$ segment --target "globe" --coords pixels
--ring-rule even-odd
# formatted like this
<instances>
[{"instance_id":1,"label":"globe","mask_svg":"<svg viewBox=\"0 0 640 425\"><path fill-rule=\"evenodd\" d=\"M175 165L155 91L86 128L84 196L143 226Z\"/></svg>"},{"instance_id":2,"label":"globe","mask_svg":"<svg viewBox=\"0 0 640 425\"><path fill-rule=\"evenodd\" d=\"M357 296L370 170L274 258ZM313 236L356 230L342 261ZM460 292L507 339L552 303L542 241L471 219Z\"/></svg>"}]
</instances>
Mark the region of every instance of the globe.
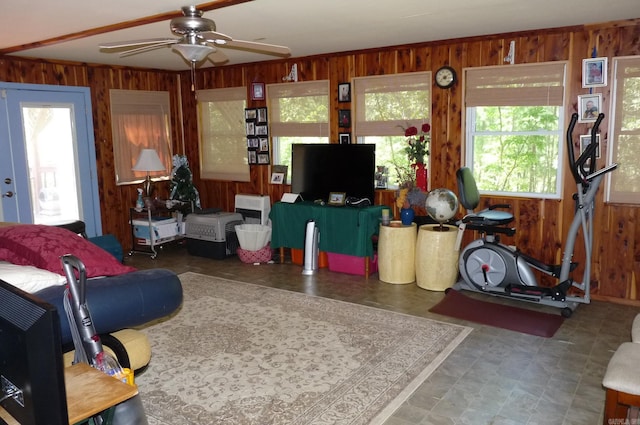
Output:
<instances>
[{"instance_id":1,"label":"globe","mask_svg":"<svg viewBox=\"0 0 640 425\"><path fill-rule=\"evenodd\" d=\"M431 218L440 223L444 223L452 218L456 215L458 208L458 198L451 190L444 188L440 188L430 191L428 194L425 201L425 207L428 214Z\"/></svg>"}]
</instances>

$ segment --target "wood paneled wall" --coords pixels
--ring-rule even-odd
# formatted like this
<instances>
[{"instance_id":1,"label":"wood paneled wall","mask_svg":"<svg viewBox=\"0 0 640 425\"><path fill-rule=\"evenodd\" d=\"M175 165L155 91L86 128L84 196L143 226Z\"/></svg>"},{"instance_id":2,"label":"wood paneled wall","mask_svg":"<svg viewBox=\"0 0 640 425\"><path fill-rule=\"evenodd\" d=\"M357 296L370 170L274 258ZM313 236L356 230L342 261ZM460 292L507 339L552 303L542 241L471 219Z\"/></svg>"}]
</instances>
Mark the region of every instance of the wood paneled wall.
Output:
<instances>
[{"instance_id":1,"label":"wood paneled wall","mask_svg":"<svg viewBox=\"0 0 640 425\"><path fill-rule=\"evenodd\" d=\"M331 122L337 123L337 111L350 105L336 102L338 83L348 82L354 77L422 71L434 71L443 65L453 66L461 76L463 68L482 66L510 66L504 62L511 41L515 42L515 64L554 61L568 61L567 119L577 108L577 95L589 93L581 85L582 59L591 57L594 47L600 57L640 55L640 18L604 24L486 36L369 50L204 69L197 71L196 82L197 88L248 87L251 82L279 83L290 71L293 64L297 64L299 81L329 79L331 91ZM114 176L108 89L166 90L170 92L174 119L172 123L174 152L186 154L191 163L204 207L219 207L232 211L236 193L268 194L275 203L288 186L270 185L270 166L251 166L251 182L228 182L199 179L196 108L189 72L178 73L158 70L144 70L2 57L0 61L0 81L88 86L91 90L104 232L115 234L127 249L129 242L128 209L135 201L135 186L116 186ZM592 291L593 298L640 305L635 282L640 270L640 229L637 206L604 204L601 189L596 206ZM575 187L568 172L564 177L563 200L550 200L511 198L483 198L484 203L511 203L516 220L517 235L504 241L547 262L560 263L564 237L573 216L573 194ZM432 105L432 143L429 169L430 187L456 188L455 172L462 164L463 151L462 138L463 112L462 87L461 82L448 91L433 86ZM375 203L393 206L393 191L377 191ZM603 95L603 112L609 108L611 86L593 89ZM603 148L606 152L608 116L601 125ZM574 257L577 262L585 257L579 240ZM575 134L587 134L588 124L577 124ZM331 128L331 139L336 141L340 130L335 123ZM250 107L266 106L265 102L248 101ZM160 186L160 194L168 193L168 182Z\"/></svg>"}]
</instances>

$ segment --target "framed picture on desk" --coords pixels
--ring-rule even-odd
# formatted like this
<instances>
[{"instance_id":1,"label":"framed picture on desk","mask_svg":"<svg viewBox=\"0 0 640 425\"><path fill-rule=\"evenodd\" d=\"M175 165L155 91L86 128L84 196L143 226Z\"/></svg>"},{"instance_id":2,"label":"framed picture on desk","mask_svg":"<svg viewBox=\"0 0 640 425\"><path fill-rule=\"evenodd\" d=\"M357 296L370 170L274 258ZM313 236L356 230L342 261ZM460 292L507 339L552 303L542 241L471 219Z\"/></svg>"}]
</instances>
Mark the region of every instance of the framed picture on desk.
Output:
<instances>
[{"instance_id":1,"label":"framed picture on desk","mask_svg":"<svg viewBox=\"0 0 640 425\"><path fill-rule=\"evenodd\" d=\"M346 196L346 192L331 192L329 196L328 205L337 206L341 206L345 205Z\"/></svg>"}]
</instances>

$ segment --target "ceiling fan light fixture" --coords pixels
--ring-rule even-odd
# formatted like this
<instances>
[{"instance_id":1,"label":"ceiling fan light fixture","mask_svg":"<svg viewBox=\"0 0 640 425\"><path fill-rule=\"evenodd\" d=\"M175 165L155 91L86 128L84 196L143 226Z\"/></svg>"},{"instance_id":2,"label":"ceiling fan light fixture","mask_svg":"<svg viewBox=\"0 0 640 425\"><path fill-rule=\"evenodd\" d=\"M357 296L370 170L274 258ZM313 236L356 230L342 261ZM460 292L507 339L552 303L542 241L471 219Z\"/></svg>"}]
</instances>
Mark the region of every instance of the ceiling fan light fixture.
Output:
<instances>
[{"instance_id":1,"label":"ceiling fan light fixture","mask_svg":"<svg viewBox=\"0 0 640 425\"><path fill-rule=\"evenodd\" d=\"M199 62L204 60L211 53L215 50L213 47L207 45L199 44L175 44L172 48L180 53L184 58L190 62Z\"/></svg>"}]
</instances>

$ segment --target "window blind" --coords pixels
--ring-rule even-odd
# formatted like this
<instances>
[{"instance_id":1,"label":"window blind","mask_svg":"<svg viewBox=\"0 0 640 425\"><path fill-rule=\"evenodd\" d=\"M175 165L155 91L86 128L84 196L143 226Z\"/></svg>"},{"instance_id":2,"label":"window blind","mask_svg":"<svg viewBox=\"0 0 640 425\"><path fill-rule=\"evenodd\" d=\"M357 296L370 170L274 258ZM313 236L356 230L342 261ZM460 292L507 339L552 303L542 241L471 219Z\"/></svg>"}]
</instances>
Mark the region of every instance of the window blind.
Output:
<instances>
[{"instance_id":1,"label":"window blind","mask_svg":"<svg viewBox=\"0 0 640 425\"><path fill-rule=\"evenodd\" d=\"M562 106L566 66L566 62L549 62L545 63L513 65L488 67L468 68L464 70L465 100L465 107L490 106Z\"/></svg>"},{"instance_id":2,"label":"window blind","mask_svg":"<svg viewBox=\"0 0 640 425\"><path fill-rule=\"evenodd\" d=\"M250 172L247 155L247 149L244 116L244 111L246 107L246 95L247 91L245 87L202 90L197 91L197 101L200 163L200 178L234 181L250 181Z\"/></svg>"},{"instance_id":3,"label":"window blind","mask_svg":"<svg viewBox=\"0 0 640 425\"><path fill-rule=\"evenodd\" d=\"M613 125L611 144L611 162L618 162L618 168L610 174L610 182L607 200L611 202L630 204L640 204L640 169L637 165L640 160L640 106L638 102L640 95L640 56L614 58L613 63L614 70L613 85L613 92L614 106L612 115ZM601 148L606 145L604 139L601 139Z\"/></svg>"},{"instance_id":4,"label":"window blind","mask_svg":"<svg viewBox=\"0 0 640 425\"><path fill-rule=\"evenodd\" d=\"M268 106L270 133L272 137L329 137L329 82L325 80L314 81L290 83L270 84L266 86Z\"/></svg>"},{"instance_id":5,"label":"window blind","mask_svg":"<svg viewBox=\"0 0 640 425\"><path fill-rule=\"evenodd\" d=\"M430 119L430 112L431 72L415 72L390 75L354 78L353 83L354 87L355 133L357 137L374 136L404 136L402 129L411 126L419 126Z\"/></svg>"}]
</instances>

